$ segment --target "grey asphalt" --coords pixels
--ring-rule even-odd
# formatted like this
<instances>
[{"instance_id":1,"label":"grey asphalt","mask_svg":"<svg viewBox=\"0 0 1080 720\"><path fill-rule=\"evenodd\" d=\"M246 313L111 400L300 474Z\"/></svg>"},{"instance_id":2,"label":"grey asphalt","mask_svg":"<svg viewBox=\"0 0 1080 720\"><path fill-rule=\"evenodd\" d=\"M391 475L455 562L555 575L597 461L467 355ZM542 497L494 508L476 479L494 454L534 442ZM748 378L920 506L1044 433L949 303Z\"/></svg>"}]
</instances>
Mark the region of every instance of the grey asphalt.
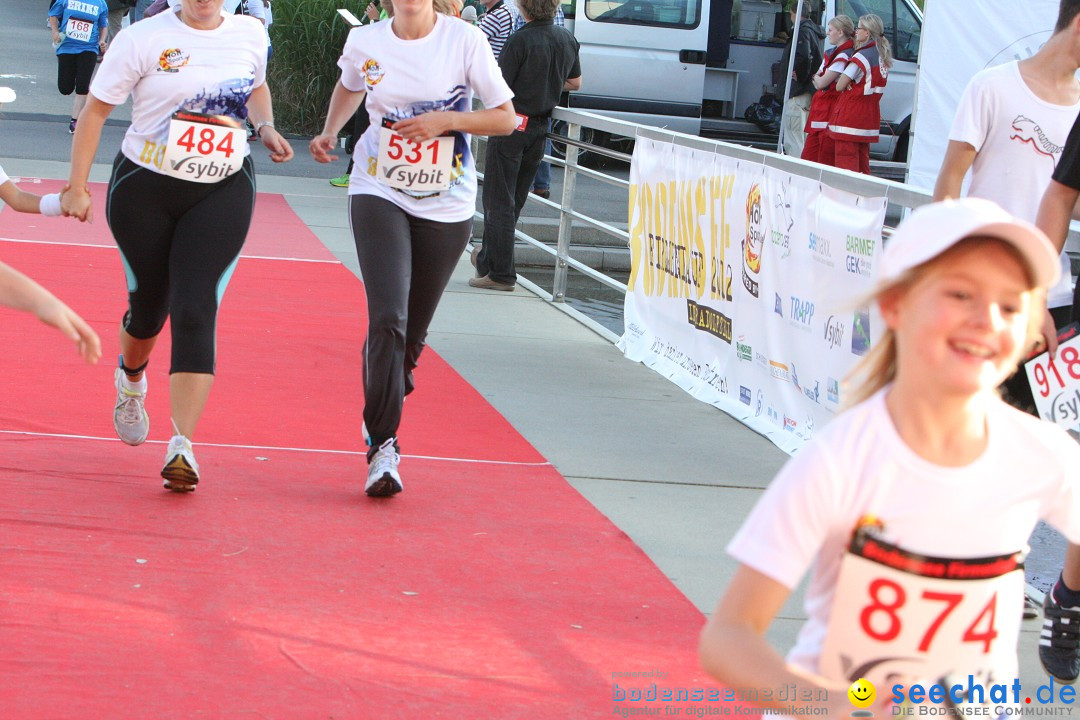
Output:
<instances>
[{"instance_id":1,"label":"grey asphalt","mask_svg":"<svg viewBox=\"0 0 1080 720\"><path fill-rule=\"evenodd\" d=\"M512 294L480 291L467 287L473 268L463 256L434 321L429 343L536 447L578 491L633 539L681 592L704 613L710 612L736 567L722 549L787 456L769 442L717 410L695 400L651 370L629 361L612 345L548 303L520 288ZM20 97L0 113L0 163L12 177L66 178L70 138L66 127L70 101L55 90L55 65L44 24L44 3L22 0L4 5L0 34L0 85L12 86ZM254 148L260 191L283 194L295 212L345 265L359 275L346 215L344 191L326 183L333 173L308 158L304 139L294 139L295 162L274 167L261 147ZM1036 656L1040 620L1024 621L1021 639L1021 682L1026 690L1047 682ZM106 128L91 179L104 182L130 112L121 105ZM785 604L768 635L779 648L789 647L804 616L799 592ZM1052 536L1038 543L1044 570L1028 576L1045 584L1060 562Z\"/></svg>"}]
</instances>

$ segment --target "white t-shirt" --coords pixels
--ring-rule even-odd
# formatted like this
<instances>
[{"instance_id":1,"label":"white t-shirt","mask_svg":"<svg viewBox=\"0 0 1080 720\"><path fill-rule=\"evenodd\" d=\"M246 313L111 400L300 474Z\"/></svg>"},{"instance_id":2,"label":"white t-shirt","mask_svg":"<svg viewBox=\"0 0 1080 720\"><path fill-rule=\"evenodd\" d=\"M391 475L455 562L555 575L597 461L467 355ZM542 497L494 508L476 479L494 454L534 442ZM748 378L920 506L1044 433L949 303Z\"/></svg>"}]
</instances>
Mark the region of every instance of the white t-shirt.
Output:
<instances>
[{"instance_id":1,"label":"white t-shirt","mask_svg":"<svg viewBox=\"0 0 1080 720\"><path fill-rule=\"evenodd\" d=\"M10 181L10 177L6 174L1 165L0 168L0 186Z\"/></svg>"},{"instance_id":2,"label":"white t-shirt","mask_svg":"<svg viewBox=\"0 0 1080 720\"><path fill-rule=\"evenodd\" d=\"M225 115L241 120L247 117L246 103L252 91L265 83L267 44L262 23L253 17L223 14L223 23L214 30L196 30L184 24L174 12L164 12L132 25L116 37L91 84L90 93L104 102L116 105L124 103L130 93L133 98L132 120L122 144L122 153L134 163L155 171L159 170L169 132L171 115L178 110ZM243 143L244 157L251 153L247 143Z\"/></svg>"},{"instance_id":3,"label":"white t-shirt","mask_svg":"<svg viewBox=\"0 0 1080 720\"><path fill-rule=\"evenodd\" d=\"M383 119L393 122L433 111L471 111L474 91L486 108L494 108L510 100L513 94L503 77L485 37L477 28L456 18L436 13L436 22L431 34L416 40L404 40L393 34L394 19L352 29L338 64L342 71L341 83L352 92L367 91L366 103L371 125L356 145L349 193L378 195L393 202L412 215L442 222L458 222L471 218L474 212L477 184L468 134L455 132L455 167L449 189L441 192L414 194L392 188L376 180L375 171Z\"/></svg>"},{"instance_id":4,"label":"white t-shirt","mask_svg":"<svg viewBox=\"0 0 1080 720\"><path fill-rule=\"evenodd\" d=\"M965 90L956 113L948 139L971 144L977 152L971 171L969 195L993 200L1019 218L1034 222L1043 196L1080 108L1080 102L1072 105L1056 105L1043 101L1032 92L1021 76L1017 60L983 70L974 76ZM1058 307L1072 304L1071 267L1065 252L1061 254L1062 279L1048 294L1048 307Z\"/></svg>"},{"instance_id":5,"label":"white t-shirt","mask_svg":"<svg viewBox=\"0 0 1080 720\"><path fill-rule=\"evenodd\" d=\"M831 616L839 570L854 528L865 516L876 516L882 524L881 538L908 551L937 558L971 559L1028 551L1028 539L1039 518L1049 522L1074 543L1080 540L1080 485L1076 483L1080 459L1080 447L1063 430L994 400L988 419L989 445L981 457L965 467L943 467L930 463L913 452L900 437L885 406L887 387L866 401L838 415L782 468L726 549L736 560L793 589L814 563L804 602L808 618L787 658L790 663L816 673ZM1014 659L1018 637L1002 637ZM859 618L843 618L855 624Z\"/></svg>"}]
</instances>

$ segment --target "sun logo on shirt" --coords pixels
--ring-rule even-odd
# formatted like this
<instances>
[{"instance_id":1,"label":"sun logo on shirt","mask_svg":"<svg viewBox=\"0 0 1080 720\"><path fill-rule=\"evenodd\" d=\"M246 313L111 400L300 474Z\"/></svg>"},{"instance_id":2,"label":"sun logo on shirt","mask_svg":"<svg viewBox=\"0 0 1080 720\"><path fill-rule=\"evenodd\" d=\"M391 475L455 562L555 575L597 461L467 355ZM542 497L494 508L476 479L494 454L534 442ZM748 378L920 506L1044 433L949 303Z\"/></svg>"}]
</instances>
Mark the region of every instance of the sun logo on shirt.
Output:
<instances>
[{"instance_id":1,"label":"sun logo on shirt","mask_svg":"<svg viewBox=\"0 0 1080 720\"><path fill-rule=\"evenodd\" d=\"M160 56L158 62L160 71L177 73L179 69L189 63L190 57L186 52L177 48L170 48L163 51Z\"/></svg>"},{"instance_id":2,"label":"sun logo on shirt","mask_svg":"<svg viewBox=\"0 0 1080 720\"><path fill-rule=\"evenodd\" d=\"M367 86L371 88L378 84L384 77L384 71L375 59L369 59L362 65L362 70L365 76Z\"/></svg>"}]
</instances>

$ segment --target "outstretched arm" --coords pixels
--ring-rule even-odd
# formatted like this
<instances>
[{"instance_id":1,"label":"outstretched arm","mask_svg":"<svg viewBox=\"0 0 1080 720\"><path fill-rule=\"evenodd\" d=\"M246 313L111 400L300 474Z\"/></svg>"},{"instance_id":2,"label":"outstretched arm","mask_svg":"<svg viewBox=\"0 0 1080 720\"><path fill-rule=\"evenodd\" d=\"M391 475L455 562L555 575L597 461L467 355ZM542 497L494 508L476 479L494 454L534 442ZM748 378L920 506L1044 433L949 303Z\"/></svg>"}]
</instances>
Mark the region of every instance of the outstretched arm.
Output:
<instances>
[{"instance_id":1,"label":"outstretched arm","mask_svg":"<svg viewBox=\"0 0 1080 720\"><path fill-rule=\"evenodd\" d=\"M0 262L0 304L22 311L30 312L43 322L58 329L71 340L77 343L80 355L89 363L96 363L101 353L100 339L94 330L77 314L50 292L29 277L5 264Z\"/></svg>"}]
</instances>

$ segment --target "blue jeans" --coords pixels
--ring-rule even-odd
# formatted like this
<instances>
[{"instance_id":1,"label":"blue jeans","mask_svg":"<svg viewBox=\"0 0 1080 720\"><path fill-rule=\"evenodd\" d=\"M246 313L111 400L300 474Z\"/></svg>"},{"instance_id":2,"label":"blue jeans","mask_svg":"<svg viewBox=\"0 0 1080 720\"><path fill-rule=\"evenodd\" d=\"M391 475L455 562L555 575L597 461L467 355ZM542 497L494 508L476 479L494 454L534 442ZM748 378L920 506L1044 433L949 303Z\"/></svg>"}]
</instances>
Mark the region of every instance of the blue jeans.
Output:
<instances>
[{"instance_id":1,"label":"blue jeans","mask_svg":"<svg viewBox=\"0 0 1080 720\"><path fill-rule=\"evenodd\" d=\"M546 190L550 189L551 166L548 162L542 161L538 167L536 173L533 183L532 189L537 190ZM550 155L552 151L551 143L550 139L547 139L544 146L544 155Z\"/></svg>"},{"instance_id":2,"label":"blue jeans","mask_svg":"<svg viewBox=\"0 0 1080 720\"><path fill-rule=\"evenodd\" d=\"M152 4L153 0L137 0L137 2L131 13L130 22L136 22L142 20L146 9Z\"/></svg>"}]
</instances>

